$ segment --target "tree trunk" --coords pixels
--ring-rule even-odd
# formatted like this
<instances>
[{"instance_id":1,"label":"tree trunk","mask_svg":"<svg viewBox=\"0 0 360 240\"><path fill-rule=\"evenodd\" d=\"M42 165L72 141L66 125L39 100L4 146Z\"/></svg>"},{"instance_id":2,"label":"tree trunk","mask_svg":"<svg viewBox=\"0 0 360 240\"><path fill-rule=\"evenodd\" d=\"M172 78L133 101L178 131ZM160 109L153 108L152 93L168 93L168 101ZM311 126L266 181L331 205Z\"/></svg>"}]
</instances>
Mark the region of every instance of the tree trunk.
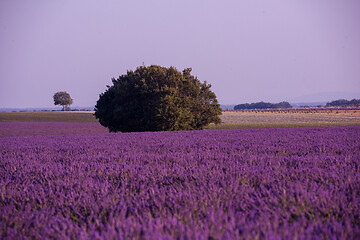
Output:
<instances>
[{"instance_id":1,"label":"tree trunk","mask_svg":"<svg viewBox=\"0 0 360 240\"><path fill-rule=\"evenodd\" d=\"M63 105L63 111L65 111L65 105Z\"/></svg>"}]
</instances>

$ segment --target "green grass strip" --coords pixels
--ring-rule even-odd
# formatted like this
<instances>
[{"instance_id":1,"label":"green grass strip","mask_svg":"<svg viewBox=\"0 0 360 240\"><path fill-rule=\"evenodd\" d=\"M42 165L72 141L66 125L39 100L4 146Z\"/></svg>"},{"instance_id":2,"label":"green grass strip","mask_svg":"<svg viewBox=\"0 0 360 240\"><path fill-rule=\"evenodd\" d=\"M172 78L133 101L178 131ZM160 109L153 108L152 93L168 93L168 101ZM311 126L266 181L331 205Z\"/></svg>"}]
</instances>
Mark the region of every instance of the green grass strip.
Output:
<instances>
[{"instance_id":1,"label":"green grass strip","mask_svg":"<svg viewBox=\"0 0 360 240\"><path fill-rule=\"evenodd\" d=\"M0 114L0 122L97 122L97 120L94 116L92 112L4 112Z\"/></svg>"}]
</instances>

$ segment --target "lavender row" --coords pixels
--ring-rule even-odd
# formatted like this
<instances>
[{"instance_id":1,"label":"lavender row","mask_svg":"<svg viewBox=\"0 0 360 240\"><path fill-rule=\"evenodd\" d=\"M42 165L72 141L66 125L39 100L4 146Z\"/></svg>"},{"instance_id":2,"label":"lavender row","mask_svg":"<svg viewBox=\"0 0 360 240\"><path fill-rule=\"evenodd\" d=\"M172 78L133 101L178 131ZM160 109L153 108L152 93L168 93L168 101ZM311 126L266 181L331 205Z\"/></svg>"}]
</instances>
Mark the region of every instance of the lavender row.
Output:
<instances>
[{"instance_id":1,"label":"lavender row","mask_svg":"<svg viewBox=\"0 0 360 240\"><path fill-rule=\"evenodd\" d=\"M358 106L354 106L350 107L309 107L289 108L278 108L272 109L273 108L262 109L252 109L226 110L224 111L237 112L287 112L292 113L290 112L298 113L312 111L318 112L339 111L356 111L360 110L360 107Z\"/></svg>"},{"instance_id":2,"label":"lavender row","mask_svg":"<svg viewBox=\"0 0 360 240\"><path fill-rule=\"evenodd\" d=\"M324 128L267 129L142 133L0 138L0 219L1 239L51 238L96 239L216 239L267 238L271 239L290 238L354 239L360 237L360 127L330 127Z\"/></svg>"}]
</instances>

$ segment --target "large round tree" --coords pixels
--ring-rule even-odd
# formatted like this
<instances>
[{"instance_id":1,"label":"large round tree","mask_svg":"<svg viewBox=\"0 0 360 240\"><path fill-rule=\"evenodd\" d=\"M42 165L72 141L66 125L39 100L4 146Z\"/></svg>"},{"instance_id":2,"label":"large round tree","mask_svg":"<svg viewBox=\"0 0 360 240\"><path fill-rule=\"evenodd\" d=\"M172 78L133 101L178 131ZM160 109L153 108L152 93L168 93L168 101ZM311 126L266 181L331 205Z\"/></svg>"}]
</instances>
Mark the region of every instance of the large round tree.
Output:
<instances>
[{"instance_id":1,"label":"large round tree","mask_svg":"<svg viewBox=\"0 0 360 240\"><path fill-rule=\"evenodd\" d=\"M113 86L108 86L106 91L100 95L99 99L95 107L95 116L103 126L107 127L111 132L156 131L179 130L188 130L201 129L205 126L211 123L221 123L220 118L221 110L215 95L210 89L211 85L206 82L202 83L195 77L191 73L191 67L180 72L174 67L167 68L155 65L138 67L135 71L130 71L116 79L112 79Z\"/></svg>"}]
</instances>

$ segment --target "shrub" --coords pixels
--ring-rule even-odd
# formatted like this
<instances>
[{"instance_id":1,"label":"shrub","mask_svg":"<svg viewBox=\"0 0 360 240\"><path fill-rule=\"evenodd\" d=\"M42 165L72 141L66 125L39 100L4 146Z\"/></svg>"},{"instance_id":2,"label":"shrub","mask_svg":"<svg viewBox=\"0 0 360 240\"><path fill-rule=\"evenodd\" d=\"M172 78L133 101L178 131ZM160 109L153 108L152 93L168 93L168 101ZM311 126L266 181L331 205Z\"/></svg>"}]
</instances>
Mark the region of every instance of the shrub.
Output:
<instances>
[{"instance_id":1,"label":"shrub","mask_svg":"<svg viewBox=\"0 0 360 240\"><path fill-rule=\"evenodd\" d=\"M188 130L201 129L205 126L211 123L221 123L219 116L222 112L215 95L210 89L211 85L206 82L202 83L195 77L191 75L191 68L185 69L182 73L173 67L167 68L153 65L148 67L144 66L139 67L134 71L130 71L116 79L112 79L113 86L106 86L109 88L105 92L101 94L95 108L95 116L103 126L107 127L112 132L156 131L179 130Z\"/></svg>"}]
</instances>

